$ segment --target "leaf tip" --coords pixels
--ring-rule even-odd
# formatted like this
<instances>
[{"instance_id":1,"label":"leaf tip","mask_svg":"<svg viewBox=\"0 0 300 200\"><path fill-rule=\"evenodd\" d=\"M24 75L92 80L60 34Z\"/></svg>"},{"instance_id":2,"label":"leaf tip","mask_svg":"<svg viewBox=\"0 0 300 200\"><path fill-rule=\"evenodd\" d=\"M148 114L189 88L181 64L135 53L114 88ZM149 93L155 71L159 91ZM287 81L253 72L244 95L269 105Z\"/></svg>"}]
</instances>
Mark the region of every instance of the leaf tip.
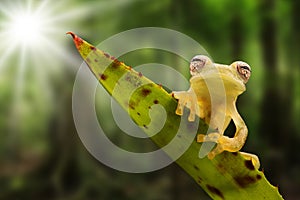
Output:
<instances>
[{"instance_id":1,"label":"leaf tip","mask_svg":"<svg viewBox=\"0 0 300 200\"><path fill-rule=\"evenodd\" d=\"M70 35L71 35L75 44L77 49L80 50L81 45L83 44L83 40L74 33L70 31L65 34Z\"/></svg>"},{"instance_id":2,"label":"leaf tip","mask_svg":"<svg viewBox=\"0 0 300 200\"><path fill-rule=\"evenodd\" d=\"M73 38L74 40L76 36L76 34L72 33L74 32L69 31L65 33L68 35L71 35Z\"/></svg>"}]
</instances>

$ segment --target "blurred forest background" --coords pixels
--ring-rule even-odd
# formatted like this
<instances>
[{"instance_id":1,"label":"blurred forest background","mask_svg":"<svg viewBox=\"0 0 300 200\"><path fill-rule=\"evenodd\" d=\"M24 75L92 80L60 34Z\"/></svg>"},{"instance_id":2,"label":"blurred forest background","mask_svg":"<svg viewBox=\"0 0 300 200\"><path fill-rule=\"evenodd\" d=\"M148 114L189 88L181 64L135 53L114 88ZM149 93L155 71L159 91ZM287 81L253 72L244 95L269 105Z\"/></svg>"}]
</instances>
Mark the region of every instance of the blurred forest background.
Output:
<instances>
[{"instance_id":1,"label":"blurred forest background","mask_svg":"<svg viewBox=\"0 0 300 200\"><path fill-rule=\"evenodd\" d=\"M235 60L243 60L249 63L252 68L252 76L247 86L247 90L238 100L238 108L249 128L249 136L243 151L256 153L260 158L262 167L268 180L278 188L285 199L300 199L300 156L297 152L300 145L300 54L300 1L292 0L160 0L106 0L69 0L61 12L66 14L71 7L95 7L94 11L83 10L80 18L73 21L72 30L93 44L97 44L115 34L132 28L152 26L169 28L182 32L199 42L209 53L216 62L229 64ZM47 69L43 63L35 68L36 63L28 61L25 66L22 93L15 101L15 93L16 75L19 63L18 57L11 57L1 63L6 66L0 74L0 199L102 199L155 200L210 199L194 181L182 170L174 164L155 172L140 174L130 174L113 170L100 163L89 154L78 137L72 117L72 90L77 70L82 62L79 57L70 38L64 35L68 29L59 33L58 40L62 48L71 55L72 62L68 62L63 59L64 55L53 59L53 69ZM147 51L148 62L157 62L187 70L187 66L177 66L175 62L162 55L160 51ZM125 62L130 65L142 64L137 59L139 52L125 58ZM39 79L34 77L34 70L38 68L44 69L43 78ZM121 144L130 144L128 137L121 137ZM5 48L0 48L0 60L5 52ZM118 138L121 133L111 133ZM46 49L48 54L55 49ZM135 144L137 150L143 147ZM48 82L40 82L46 77ZM0 20L5 20L1 13ZM41 1L30 1L36 3Z\"/></svg>"}]
</instances>

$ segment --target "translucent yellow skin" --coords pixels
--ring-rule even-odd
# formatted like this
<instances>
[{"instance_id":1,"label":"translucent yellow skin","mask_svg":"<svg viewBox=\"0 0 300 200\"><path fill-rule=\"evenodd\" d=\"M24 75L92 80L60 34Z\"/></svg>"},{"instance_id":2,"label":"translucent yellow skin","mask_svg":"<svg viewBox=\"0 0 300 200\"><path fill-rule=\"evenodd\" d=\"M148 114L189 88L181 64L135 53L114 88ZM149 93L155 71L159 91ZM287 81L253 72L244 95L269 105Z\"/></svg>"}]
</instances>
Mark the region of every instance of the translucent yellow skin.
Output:
<instances>
[{"instance_id":1,"label":"translucent yellow skin","mask_svg":"<svg viewBox=\"0 0 300 200\"><path fill-rule=\"evenodd\" d=\"M245 143L248 134L248 130L246 125L236 109L236 101L238 96L246 90L245 84L249 79L251 72L250 66L246 63L239 61L235 62L230 65L217 64L213 63L208 57L200 55L191 61L190 70L192 76L190 80L190 87L188 91L173 92L174 97L178 100L178 106L176 112L179 116L183 114L184 105L190 109L188 121L194 121L196 115L203 119L212 128L217 131L206 135L202 134L197 134L197 142L214 142L218 144L208 155L209 160L213 158L224 151L235 152L239 151ZM223 135L224 132L231 120L232 119L236 127L235 137L231 138ZM256 155L240 152L244 157L251 160L254 166L258 169L260 165L258 157Z\"/></svg>"}]
</instances>

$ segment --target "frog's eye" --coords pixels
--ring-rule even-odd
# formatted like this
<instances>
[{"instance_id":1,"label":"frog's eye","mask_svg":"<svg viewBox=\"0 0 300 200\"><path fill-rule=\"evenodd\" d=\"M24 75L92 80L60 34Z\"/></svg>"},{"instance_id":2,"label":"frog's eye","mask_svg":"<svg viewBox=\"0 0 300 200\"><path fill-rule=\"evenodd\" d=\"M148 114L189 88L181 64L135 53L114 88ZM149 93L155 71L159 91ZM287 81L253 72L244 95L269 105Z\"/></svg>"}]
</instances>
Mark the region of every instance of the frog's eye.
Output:
<instances>
[{"instance_id":1,"label":"frog's eye","mask_svg":"<svg viewBox=\"0 0 300 200\"><path fill-rule=\"evenodd\" d=\"M202 68L209 63L211 63L210 57L209 59L207 56L202 55L198 55L196 56L191 59L190 66L190 74L193 76L199 74Z\"/></svg>"},{"instance_id":2,"label":"frog's eye","mask_svg":"<svg viewBox=\"0 0 300 200\"><path fill-rule=\"evenodd\" d=\"M243 79L244 83L247 83L251 75L251 70L250 66L246 63L241 61L237 61L239 62L236 62L236 68L241 78Z\"/></svg>"}]
</instances>

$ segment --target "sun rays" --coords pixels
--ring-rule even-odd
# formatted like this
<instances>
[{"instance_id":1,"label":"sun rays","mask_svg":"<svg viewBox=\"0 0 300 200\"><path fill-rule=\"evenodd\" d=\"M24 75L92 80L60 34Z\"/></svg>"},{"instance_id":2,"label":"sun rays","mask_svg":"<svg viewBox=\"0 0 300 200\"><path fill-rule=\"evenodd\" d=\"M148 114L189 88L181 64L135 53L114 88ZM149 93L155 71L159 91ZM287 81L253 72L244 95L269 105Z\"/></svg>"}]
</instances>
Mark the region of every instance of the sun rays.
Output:
<instances>
[{"instance_id":1,"label":"sun rays","mask_svg":"<svg viewBox=\"0 0 300 200\"><path fill-rule=\"evenodd\" d=\"M15 86L14 91L15 104L22 99L22 94L26 73L33 73L32 80L44 87L48 85L47 80L47 72L54 70L60 70L61 66L67 66L62 63L78 65L75 61L73 57L68 51L65 39L65 32L75 27L77 22L85 13L87 7L83 8L79 6L73 6L69 1L59 1L54 3L48 0L40 1L26 0L28 1L1 1L0 12L0 67L1 77L7 71L14 71L15 73L12 80Z\"/></svg>"},{"instance_id":2,"label":"sun rays","mask_svg":"<svg viewBox=\"0 0 300 200\"><path fill-rule=\"evenodd\" d=\"M68 31L82 32L85 24L90 13L95 13L98 17L103 15L110 10L121 5L130 3L130 1L114 0L107 2L103 1L91 2L79 2L71 0L62 1L40 0L0 0L0 80L9 79L9 89L12 96L12 101L8 101L10 113L5 115L13 121L18 121L27 116L32 114L30 111L28 115L22 115L24 109L29 107L33 109L38 105L32 102L40 101L45 110L55 108L56 100L53 94L54 87L53 83L53 79L64 79L65 70L77 71L82 62L78 57L74 56L74 52L70 52L70 42L65 33ZM35 89L34 95L28 95L35 99L27 100L29 85L34 85Z\"/></svg>"}]
</instances>

